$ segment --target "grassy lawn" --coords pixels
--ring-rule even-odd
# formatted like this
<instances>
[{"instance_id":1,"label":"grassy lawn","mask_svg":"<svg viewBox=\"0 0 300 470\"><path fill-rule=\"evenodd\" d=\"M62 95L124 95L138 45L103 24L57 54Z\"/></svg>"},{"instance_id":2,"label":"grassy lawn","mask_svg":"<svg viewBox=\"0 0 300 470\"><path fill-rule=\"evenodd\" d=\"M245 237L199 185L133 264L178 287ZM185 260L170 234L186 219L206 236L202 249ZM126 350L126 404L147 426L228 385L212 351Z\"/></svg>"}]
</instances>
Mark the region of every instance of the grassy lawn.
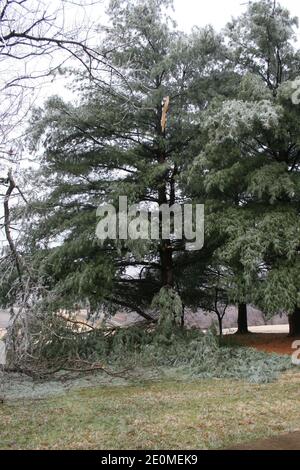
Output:
<instances>
[{"instance_id":1,"label":"grassy lawn","mask_svg":"<svg viewBox=\"0 0 300 470\"><path fill-rule=\"evenodd\" d=\"M73 391L61 396L40 400L25 400L11 401L0 405L0 449L197 449L220 448L241 442L300 429L300 400L299 395L300 373L290 372L283 375L279 381L271 384L259 385L227 380L199 380L187 383L179 381L155 382L117 387L96 387Z\"/></svg>"}]
</instances>

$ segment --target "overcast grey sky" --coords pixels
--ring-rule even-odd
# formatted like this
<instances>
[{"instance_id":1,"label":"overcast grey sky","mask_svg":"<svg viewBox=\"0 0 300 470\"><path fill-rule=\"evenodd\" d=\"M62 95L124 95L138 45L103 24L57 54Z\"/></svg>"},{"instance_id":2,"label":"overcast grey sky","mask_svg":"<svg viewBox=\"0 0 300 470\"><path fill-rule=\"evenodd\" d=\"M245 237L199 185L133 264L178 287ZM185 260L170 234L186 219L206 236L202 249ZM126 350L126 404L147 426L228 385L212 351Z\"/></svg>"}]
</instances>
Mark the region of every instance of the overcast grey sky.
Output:
<instances>
[{"instance_id":1,"label":"overcast grey sky","mask_svg":"<svg viewBox=\"0 0 300 470\"><path fill-rule=\"evenodd\" d=\"M208 24L213 25L216 30L221 30L232 17L237 17L246 10L248 1L244 0L173 0L174 4L174 11L172 15L178 24L178 28L188 33L194 25L202 27ZM78 25L78 20L82 18L83 13L88 17L84 18L87 23L92 22L96 25L98 21L103 24L106 20L105 15L105 9L110 0L100 0L97 6L84 7L84 11L80 6L71 7L70 11L69 20L72 24L73 19ZM294 16L300 16L300 0L283 0L278 3L288 8ZM62 88L65 99L71 97L70 92L63 87L63 78L57 80L55 86L57 92L61 94ZM50 85L45 91L45 88L40 96L53 94L53 86ZM80 0L76 3L86 4L87 0ZM300 29L297 33L300 45Z\"/></svg>"},{"instance_id":2,"label":"overcast grey sky","mask_svg":"<svg viewBox=\"0 0 300 470\"><path fill-rule=\"evenodd\" d=\"M208 24L212 24L216 29L220 30L230 20L232 16L237 16L245 10L248 3L248 0L173 0L175 9L174 16L178 24L179 28L187 32L195 25L202 26ZM278 0L280 4L288 8L294 16L300 16L300 0ZM95 21L95 11L93 7L90 7L92 12L92 16ZM109 0L103 0L103 4L104 6L108 4ZM98 9L98 13L104 10L101 5Z\"/></svg>"},{"instance_id":3,"label":"overcast grey sky","mask_svg":"<svg viewBox=\"0 0 300 470\"><path fill-rule=\"evenodd\" d=\"M211 24L218 30L222 29L231 18L239 15L246 9L248 2L247 0L173 0L175 12L174 13L174 17L178 24L179 28L187 32L195 25L200 26ZM278 2L289 9L294 16L300 16L300 0L283 0ZM109 0L103 0L103 6L98 6L98 13L101 17L101 13L104 9L104 6L108 4ZM93 7L89 7L92 13L92 17L95 21L95 11Z\"/></svg>"},{"instance_id":4,"label":"overcast grey sky","mask_svg":"<svg viewBox=\"0 0 300 470\"><path fill-rule=\"evenodd\" d=\"M175 12L175 17L179 27L187 32L193 25L203 26L209 23L213 25L216 29L220 29L230 20L232 16L237 16L245 10L248 2L245 0L174 0ZM278 2L289 9L294 16L300 16L300 0L283 0Z\"/></svg>"}]
</instances>

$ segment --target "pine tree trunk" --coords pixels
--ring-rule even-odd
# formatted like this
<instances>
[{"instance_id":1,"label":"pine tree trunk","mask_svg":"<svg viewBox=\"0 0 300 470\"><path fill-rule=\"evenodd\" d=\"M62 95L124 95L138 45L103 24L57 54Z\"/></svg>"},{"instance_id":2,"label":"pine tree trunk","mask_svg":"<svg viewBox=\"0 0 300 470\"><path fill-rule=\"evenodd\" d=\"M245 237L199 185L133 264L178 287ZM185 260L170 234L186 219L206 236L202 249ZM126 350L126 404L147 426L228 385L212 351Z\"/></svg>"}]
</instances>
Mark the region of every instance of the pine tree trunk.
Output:
<instances>
[{"instance_id":1,"label":"pine tree trunk","mask_svg":"<svg viewBox=\"0 0 300 470\"><path fill-rule=\"evenodd\" d=\"M240 334L249 334L248 326L247 311L247 304L243 303L239 303L241 304L238 304L238 329L237 333Z\"/></svg>"},{"instance_id":2,"label":"pine tree trunk","mask_svg":"<svg viewBox=\"0 0 300 470\"><path fill-rule=\"evenodd\" d=\"M298 336L300 336L300 307L295 307L294 313L291 315L289 315L289 336L293 337Z\"/></svg>"},{"instance_id":3,"label":"pine tree trunk","mask_svg":"<svg viewBox=\"0 0 300 470\"><path fill-rule=\"evenodd\" d=\"M172 249L169 245L168 241L162 241L162 245L160 257L161 265L161 270L162 286L172 287L174 286L173 267L173 256Z\"/></svg>"},{"instance_id":4,"label":"pine tree trunk","mask_svg":"<svg viewBox=\"0 0 300 470\"><path fill-rule=\"evenodd\" d=\"M222 319L220 315L218 315L218 320L219 330L220 338L222 338L223 334L223 330L222 323L223 325Z\"/></svg>"},{"instance_id":5,"label":"pine tree trunk","mask_svg":"<svg viewBox=\"0 0 300 470\"><path fill-rule=\"evenodd\" d=\"M182 309L181 324L181 328L184 328L185 326L185 307L183 303Z\"/></svg>"},{"instance_id":6,"label":"pine tree trunk","mask_svg":"<svg viewBox=\"0 0 300 470\"><path fill-rule=\"evenodd\" d=\"M161 240L160 255L161 273L161 277L162 287L174 287L173 264L173 253L170 240ZM173 205L175 201L175 191L174 182L172 182L171 187L171 195L168 201L168 191L167 187L168 177L168 170L163 176L158 191L158 200L159 206L166 204ZM162 129L161 124L162 113L162 109L159 105L157 108L157 133L159 138L166 138L165 129ZM165 151L161 150L158 155L158 162L160 165L164 165L166 161L167 157ZM157 77L157 86L159 89L160 83L160 79L161 78ZM161 225L162 224L161 213L160 215L160 233L162 228Z\"/></svg>"},{"instance_id":7,"label":"pine tree trunk","mask_svg":"<svg viewBox=\"0 0 300 470\"><path fill-rule=\"evenodd\" d=\"M165 240L161 239L160 254L161 273L161 277L162 287L173 287L174 283L173 270L173 253L170 240ZM159 188L159 205L168 204L167 192L167 188L165 183ZM161 213L160 215L160 232L161 232L162 228L162 224ZM160 237L162 234L160 233Z\"/></svg>"}]
</instances>

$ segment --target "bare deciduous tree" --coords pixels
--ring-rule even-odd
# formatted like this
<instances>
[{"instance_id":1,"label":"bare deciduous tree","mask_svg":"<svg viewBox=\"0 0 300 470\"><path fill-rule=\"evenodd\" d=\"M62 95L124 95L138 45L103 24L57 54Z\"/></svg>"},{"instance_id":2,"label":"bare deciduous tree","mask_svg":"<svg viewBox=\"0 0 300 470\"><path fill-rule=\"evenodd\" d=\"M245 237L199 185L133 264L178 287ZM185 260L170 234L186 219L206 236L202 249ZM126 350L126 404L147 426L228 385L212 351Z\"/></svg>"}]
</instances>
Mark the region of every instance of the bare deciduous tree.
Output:
<instances>
[{"instance_id":1,"label":"bare deciduous tree","mask_svg":"<svg viewBox=\"0 0 300 470\"><path fill-rule=\"evenodd\" d=\"M89 6L97 13L101 0L93 1L83 0L79 2L67 0L56 0L52 2L40 0L0 0L0 94L1 98L0 121L0 181L2 201L0 207L1 227L4 232L7 246L3 252L0 261L2 271L0 280L5 280L14 268L17 272L16 285L10 287L19 291L19 297L12 312L12 318L8 336L8 341L13 349L17 348L16 355L21 362L28 351L28 324L32 305L41 295L39 284L19 252L16 238L12 232L11 207L14 197L20 197L27 203L26 198L16 183L13 169L16 163L21 160L22 136L27 115L35 100L39 89L43 85L64 67L75 64L83 69L88 77L105 86L106 84L101 77L112 69L99 47L99 35L93 22L88 15Z\"/></svg>"},{"instance_id":2,"label":"bare deciduous tree","mask_svg":"<svg viewBox=\"0 0 300 470\"><path fill-rule=\"evenodd\" d=\"M104 56L100 51L98 41L99 36L96 32L96 28L86 12L91 5L96 13L102 0L92 2L82 1L78 3L65 0L56 0L52 2L40 0L0 0L0 90L1 100L0 123L0 157L11 161L16 159L15 130L24 120L30 106L36 95L36 90L39 85L68 63L72 58L93 78L100 80L98 72L100 66L102 70L109 70L110 66Z\"/></svg>"}]
</instances>

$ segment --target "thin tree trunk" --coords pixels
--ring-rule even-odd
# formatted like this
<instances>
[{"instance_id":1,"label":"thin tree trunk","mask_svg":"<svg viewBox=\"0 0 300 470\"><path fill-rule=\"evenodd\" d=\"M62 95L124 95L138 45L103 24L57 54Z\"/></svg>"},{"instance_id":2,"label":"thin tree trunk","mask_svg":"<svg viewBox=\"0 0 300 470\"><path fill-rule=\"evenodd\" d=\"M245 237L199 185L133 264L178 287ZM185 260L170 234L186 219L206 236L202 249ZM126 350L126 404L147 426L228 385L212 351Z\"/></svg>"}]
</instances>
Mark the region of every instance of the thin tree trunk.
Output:
<instances>
[{"instance_id":1,"label":"thin tree trunk","mask_svg":"<svg viewBox=\"0 0 300 470\"><path fill-rule=\"evenodd\" d=\"M181 323L181 328L184 328L185 324L185 307L183 303L182 308Z\"/></svg>"},{"instance_id":2,"label":"thin tree trunk","mask_svg":"<svg viewBox=\"0 0 300 470\"><path fill-rule=\"evenodd\" d=\"M220 337L221 339L223 335L223 331L222 324L223 324L222 319L220 315L218 315L218 319L219 331Z\"/></svg>"},{"instance_id":3,"label":"thin tree trunk","mask_svg":"<svg viewBox=\"0 0 300 470\"><path fill-rule=\"evenodd\" d=\"M249 334L248 326L247 311L247 304L243 303L239 303L241 304L238 304L238 329L237 333L240 334Z\"/></svg>"},{"instance_id":4,"label":"thin tree trunk","mask_svg":"<svg viewBox=\"0 0 300 470\"><path fill-rule=\"evenodd\" d=\"M300 307L298 307L296 306L294 311L292 315L289 315L289 336L293 337L298 336L300 336Z\"/></svg>"},{"instance_id":5,"label":"thin tree trunk","mask_svg":"<svg viewBox=\"0 0 300 470\"><path fill-rule=\"evenodd\" d=\"M20 283L22 284L22 270L21 261L18 253L13 239L11 233L10 222L11 224L10 216L10 212L9 203L13 192L16 187L16 185L12 175L11 171L9 171L7 181L9 185L4 199L4 225L6 238L8 243L15 262L16 267Z\"/></svg>"}]
</instances>

